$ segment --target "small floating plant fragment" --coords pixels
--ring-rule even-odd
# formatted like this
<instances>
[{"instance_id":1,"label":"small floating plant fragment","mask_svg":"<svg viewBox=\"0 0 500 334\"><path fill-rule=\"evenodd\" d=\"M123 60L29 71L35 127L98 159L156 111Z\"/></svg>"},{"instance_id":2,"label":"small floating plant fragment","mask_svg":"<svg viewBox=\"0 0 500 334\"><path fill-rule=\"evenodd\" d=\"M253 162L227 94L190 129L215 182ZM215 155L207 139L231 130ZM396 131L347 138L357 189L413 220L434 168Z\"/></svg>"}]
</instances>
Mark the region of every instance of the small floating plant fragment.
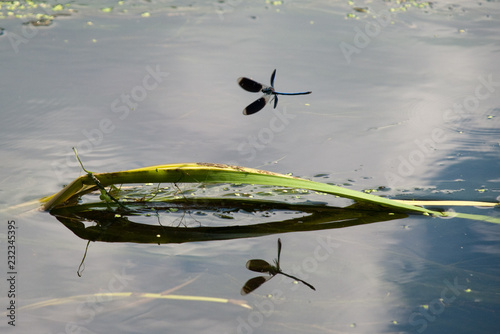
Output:
<instances>
[{"instance_id":1,"label":"small floating plant fragment","mask_svg":"<svg viewBox=\"0 0 500 334\"><path fill-rule=\"evenodd\" d=\"M357 12L364 13L368 13L369 9L368 11L368 7L353 7L353 10Z\"/></svg>"}]
</instances>

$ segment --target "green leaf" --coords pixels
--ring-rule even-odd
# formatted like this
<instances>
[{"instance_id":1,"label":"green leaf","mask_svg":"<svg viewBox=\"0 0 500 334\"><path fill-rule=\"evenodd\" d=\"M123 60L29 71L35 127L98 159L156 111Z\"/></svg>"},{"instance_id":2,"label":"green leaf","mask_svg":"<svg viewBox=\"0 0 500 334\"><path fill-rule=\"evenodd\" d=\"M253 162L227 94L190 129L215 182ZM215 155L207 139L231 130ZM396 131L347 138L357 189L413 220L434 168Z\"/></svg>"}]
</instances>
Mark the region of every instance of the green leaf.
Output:
<instances>
[{"instance_id":1,"label":"green leaf","mask_svg":"<svg viewBox=\"0 0 500 334\"><path fill-rule=\"evenodd\" d=\"M173 183L199 183L206 184L213 183L248 184L268 185L316 191L354 200L358 203L375 205L382 209L388 209L398 212L409 212L440 217L456 217L457 213L440 212L425 208L419 205L426 205L425 201L417 202L394 200L329 184L321 183L299 178L267 171L237 166L211 163L182 163L178 164L160 165L119 172L109 173L93 174L104 187L116 184ZM49 197L41 199L43 210L50 210L61 205L71 198L79 197L91 191L95 190L96 186L90 175L85 175L76 179L58 193ZM482 204L486 206L495 206L499 203L473 202L476 206ZM500 219L489 217L485 221L500 223ZM430 205L437 206L440 202L432 201ZM456 204L460 202L451 202Z\"/></svg>"}]
</instances>

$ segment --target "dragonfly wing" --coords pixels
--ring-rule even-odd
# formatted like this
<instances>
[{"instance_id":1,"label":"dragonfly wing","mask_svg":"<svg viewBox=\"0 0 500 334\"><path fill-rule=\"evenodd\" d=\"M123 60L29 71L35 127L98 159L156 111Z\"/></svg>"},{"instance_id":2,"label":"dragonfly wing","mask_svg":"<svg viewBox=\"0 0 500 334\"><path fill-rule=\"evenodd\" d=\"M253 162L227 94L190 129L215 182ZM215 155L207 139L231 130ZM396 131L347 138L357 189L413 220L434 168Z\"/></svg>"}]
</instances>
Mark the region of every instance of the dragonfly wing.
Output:
<instances>
[{"instance_id":1,"label":"dragonfly wing","mask_svg":"<svg viewBox=\"0 0 500 334\"><path fill-rule=\"evenodd\" d=\"M257 276L247 281L241 290L241 295L245 295L252 292L253 291L259 287L264 283L273 277L274 276L266 276L268 277L261 276Z\"/></svg>"},{"instance_id":2,"label":"dragonfly wing","mask_svg":"<svg viewBox=\"0 0 500 334\"><path fill-rule=\"evenodd\" d=\"M243 114L246 115L251 115L263 109L268 102L271 95L265 94L267 95L264 95L260 98L249 105L243 110Z\"/></svg>"},{"instance_id":3,"label":"dragonfly wing","mask_svg":"<svg viewBox=\"0 0 500 334\"><path fill-rule=\"evenodd\" d=\"M273 268L273 266L266 261L261 259L253 259L247 261L246 266L247 269L257 272L270 272Z\"/></svg>"},{"instance_id":4,"label":"dragonfly wing","mask_svg":"<svg viewBox=\"0 0 500 334\"><path fill-rule=\"evenodd\" d=\"M270 81L271 85L271 87L274 87L274 82L276 71L276 69L275 69L272 74L271 77Z\"/></svg>"},{"instance_id":5,"label":"dragonfly wing","mask_svg":"<svg viewBox=\"0 0 500 334\"><path fill-rule=\"evenodd\" d=\"M239 77L237 81L240 86L241 87L245 90L247 91L256 93L261 91L262 89L266 87L266 86L259 83L251 79L244 77Z\"/></svg>"}]
</instances>

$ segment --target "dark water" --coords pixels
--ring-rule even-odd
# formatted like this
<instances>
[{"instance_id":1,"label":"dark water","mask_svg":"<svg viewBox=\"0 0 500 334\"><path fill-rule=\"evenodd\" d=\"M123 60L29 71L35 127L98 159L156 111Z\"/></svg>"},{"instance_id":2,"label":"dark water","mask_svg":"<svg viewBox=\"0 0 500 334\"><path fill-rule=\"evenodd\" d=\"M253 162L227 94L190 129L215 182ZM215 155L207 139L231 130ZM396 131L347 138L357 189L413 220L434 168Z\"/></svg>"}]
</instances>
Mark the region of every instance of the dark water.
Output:
<instances>
[{"instance_id":1,"label":"dark water","mask_svg":"<svg viewBox=\"0 0 500 334\"><path fill-rule=\"evenodd\" d=\"M125 2L69 3L49 26L22 25L33 18L25 13L54 11L50 8L2 10L0 45L1 75L0 207L6 208L58 192L61 187L83 173L70 147L77 146L87 169L96 172L109 172L160 164L201 161L235 164L285 173L360 190L386 188L374 194L409 199L500 201L500 66L498 61L500 9L497 2L376 2L372 3L318 2ZM329 333L334 332L499 333L500 235L498 224L456 218L444 219L415 216L349 227L275 234L259 237L176 244L90 243L81 278L76 274L88 245L48 213L31 210L2 211L2 309L9 307L7 255L8 221L16 221L16 327L9 326L6 315L0 323L4 331L24 333L150 333ZM260 258L269 261L276 257L277 237L283 241L282 269L314 284L316 292L287 278L276 277L248 296L240 296L241 286L255 274L244 267L247 259ZM275 87L285 92L312 90L311 96L281 97L277 109L268 106L256 115L242 116L242 109L259 96L239 89L235 79L245 75L267 84L273 69L277 69ZM177 214L161 223L239 225L239 219ZM196 297L192 300L149 298L136 294L157 293L178 288L169 294ZM452 208L460 212L499 217L498 209ZM246 215L244 224L262 219ZM356 11L352 7L368 7L368 13ZM48 305L20 309L43 301ZM131 291L135 296L119 295Z\"/></svg>"}]
</instances>

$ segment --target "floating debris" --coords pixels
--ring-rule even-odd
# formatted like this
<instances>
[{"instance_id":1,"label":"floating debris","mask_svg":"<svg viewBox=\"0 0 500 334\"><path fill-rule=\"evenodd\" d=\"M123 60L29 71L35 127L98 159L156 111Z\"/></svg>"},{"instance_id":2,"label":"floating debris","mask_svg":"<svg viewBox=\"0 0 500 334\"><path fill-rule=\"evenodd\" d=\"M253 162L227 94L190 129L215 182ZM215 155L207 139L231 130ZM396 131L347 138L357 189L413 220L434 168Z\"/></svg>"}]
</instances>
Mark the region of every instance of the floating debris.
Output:
<instances>
[{"instance_id":1,"label":"floating debris","mask_svg":"<svg viewBox=\"0 0 500 334\"><path fill-rule=\"evenodd\" d=\"M52 16L46 16L48 17L43 17L39 19L36 19L25 22L24 25L28 25L30 24L34 26L50 26L53 22L54 17Z\"/></svg>"},{"instance_id":2,"label":"floating debris","mask_svg":"<svg viewBox=\"0 0 500 334\"><path fill-rule=\"evenodd\" d=\"M359 12L364 13L368 13L369 9L368 11L368 7L354 7L353 10Z\"/></svg>"}]
</instances>

